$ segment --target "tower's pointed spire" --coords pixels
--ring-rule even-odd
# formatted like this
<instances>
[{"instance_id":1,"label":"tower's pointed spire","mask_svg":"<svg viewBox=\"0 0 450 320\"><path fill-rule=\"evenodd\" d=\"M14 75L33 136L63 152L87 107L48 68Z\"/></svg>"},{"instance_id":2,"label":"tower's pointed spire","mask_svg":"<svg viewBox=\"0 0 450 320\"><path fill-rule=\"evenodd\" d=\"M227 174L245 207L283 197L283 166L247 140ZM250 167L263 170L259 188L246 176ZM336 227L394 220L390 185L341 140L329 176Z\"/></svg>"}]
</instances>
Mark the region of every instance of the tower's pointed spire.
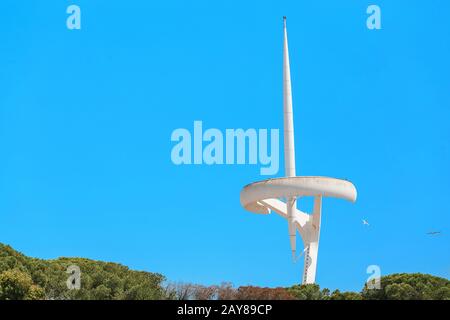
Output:
<instances>
[{"instance_id":1,"label":"tower's pointed spire","mask_svg":"<svg viewBox=\"0 0 450 320\"><path fill-rule=\"evenodd\" d=\"M284 101L283 105L284 121L284 146L285 168L285 173L286 177L296 177L295 162L294 133L293 121L292 100L291 83L290 70L288 46L286 22L286 17L283 17L284 29L283 65L283 97ZM286 207L287 205L288 229L293 260L295 261L296 251L296 230L293 213L296 209L296 197L287 198Z\"/></svg>"},{"instance_id":2,"label":"tower's pointed spire","mask_svg":"<svg viewBox=\"0 0 450 320\"><path fill-rule=\"evenodd\" d=\"M291 84L290 69L288 45L286 21L286 17L283 17L284 29L284 37L283 60L283 77L284 121L284 146L285 168L285 176L290 177L296 176L295 163L294 133L293 117Z\"/></svg>"}]
</instances>

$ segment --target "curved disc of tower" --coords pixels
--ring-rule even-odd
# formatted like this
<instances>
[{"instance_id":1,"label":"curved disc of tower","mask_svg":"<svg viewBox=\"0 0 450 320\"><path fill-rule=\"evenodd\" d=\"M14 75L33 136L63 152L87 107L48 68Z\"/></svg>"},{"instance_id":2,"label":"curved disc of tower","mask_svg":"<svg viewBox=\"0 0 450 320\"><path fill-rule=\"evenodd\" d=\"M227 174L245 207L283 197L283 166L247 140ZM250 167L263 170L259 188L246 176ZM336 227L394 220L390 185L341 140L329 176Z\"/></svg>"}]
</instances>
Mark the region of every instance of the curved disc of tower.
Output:
<instances>
[{"instance_id":1,"label":"curved disc of tower","mask_svg":"<svg viewBox=\"0 0 450 320\"><path fill-rule=\"evenodd\" d=\"M299 177L293 177L269 179L253 183L248 185L243 188L240 194L240 201L242 206L247 210L254 213L264 214L268 214L273 211L287 220L290 227L299 232L304 244L304 268L302 280L302 284L315 283L318 258L318 251L321 225L322 197L333 197L355 202L357 197L357 192L355 187L350 181L326 177ZM289 204L290 199L296 199L303 196L310 196L314 197L314 204L313 211L310 215L301 211L295 206L293 207Z\"/></svg>"},{"instance_id":2,"label":"curved disc of tower","mask_svg":"<svg viewBox=\"0 0 450 320\"><path fill-rule=\"evenodd\" d=\"M306 196L314 196L331 197L343 199L353 202L356 202L357 192L355 187L350 181L326 177L312 177L303 176L299 177L279 178L265 180L253 183L246 186L242 189L240 196L241 205L247 210L254 213L266 214L270 213L270 208L260 202L269 199L288 198Z\"/></svg>"}]
</instances>

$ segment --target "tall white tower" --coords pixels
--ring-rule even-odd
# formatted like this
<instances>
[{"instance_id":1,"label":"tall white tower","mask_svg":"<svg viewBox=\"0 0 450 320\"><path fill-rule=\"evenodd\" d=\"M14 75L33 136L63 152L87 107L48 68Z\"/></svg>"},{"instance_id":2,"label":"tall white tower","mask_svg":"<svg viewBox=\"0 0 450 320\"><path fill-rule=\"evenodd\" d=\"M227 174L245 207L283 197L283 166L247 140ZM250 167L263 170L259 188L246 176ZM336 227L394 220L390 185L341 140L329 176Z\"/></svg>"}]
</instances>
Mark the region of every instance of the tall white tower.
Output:
<instances>
[{"instance_id":1,"label":"tall white tower","mask_svg":"<svg viewBox=\"0 0 450 320\"><path fill-rule=\"evenodd\" d=\"M261 214L268 214L273 211L287 220L292 256L295 261L296 254L296 235L298 230L303 241L304 249L304 268L302 278L302 284L314 283L316 275L319 241L321 225L321 210L323 197L333 197L340 198L355 202L357 194L355 186L349 181L326 177L310 176L296 176L293 113L291 81L286 21L286 17L283 17L284 42L283 47L283 89L284 139L285 177L266 180L249 184L242 189L240 196L241 205L249 211ZM314 203L313 212L308 214L297 209L297 199L303 196L314 196Z\"/></svg>"}]
</instances>

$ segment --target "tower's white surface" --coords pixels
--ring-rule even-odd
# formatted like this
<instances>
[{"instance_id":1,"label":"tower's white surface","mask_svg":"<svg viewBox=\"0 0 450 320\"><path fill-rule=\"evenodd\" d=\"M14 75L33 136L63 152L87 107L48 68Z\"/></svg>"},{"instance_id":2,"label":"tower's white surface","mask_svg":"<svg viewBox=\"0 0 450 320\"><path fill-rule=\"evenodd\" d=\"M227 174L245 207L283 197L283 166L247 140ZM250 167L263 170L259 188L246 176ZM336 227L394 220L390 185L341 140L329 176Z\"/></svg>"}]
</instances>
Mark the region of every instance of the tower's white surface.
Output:
<instances>
[{"instance_id":1,"label":"tower's white surface","mask_svg":"<svg viewBox=\"0 0 450 320\"><path fill-rule=\"evenodd\" d=\"M273 211L287 220L292 255L295 259L296 251L296 231L300 233L304 247L304 268L302 278L302 284L314 283L316 275L321 224L322 197L333 197L340 198L355 202L357 194L354 185L349 181L325 177L296 177L295 158L294 130L292 96L289 55L286 22L285 16L283 22L284 39L283 44L283 92L284 138L285 178L271 179L253 183L244 187L240 195L241 205L246 209L255 213L268 214ZM297 209L297 198L303 196L314 196L314 205L312 214L307 214Z\"/></svg>"}]
</instances>

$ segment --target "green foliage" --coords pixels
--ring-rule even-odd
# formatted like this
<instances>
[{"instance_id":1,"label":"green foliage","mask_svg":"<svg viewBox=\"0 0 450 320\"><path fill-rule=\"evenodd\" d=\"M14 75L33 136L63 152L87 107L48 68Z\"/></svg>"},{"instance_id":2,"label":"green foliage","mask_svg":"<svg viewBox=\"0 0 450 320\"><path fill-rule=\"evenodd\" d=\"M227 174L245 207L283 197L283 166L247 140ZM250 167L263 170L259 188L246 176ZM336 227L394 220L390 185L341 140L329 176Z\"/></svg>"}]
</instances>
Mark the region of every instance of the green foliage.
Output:
<instances>
[{"instance_id":1,"label":"green foliage","mask_svg":"<svg viewBox=\"0 0 450 320\"><path fill-rule=\"evenodd\" d=\"M335 290L331 295L329 290L325 288L321 291L319 286L315 284L301 285L295 285L288 288L288 292L293 295L296 299L303 300L432 300L450 300L450 281L446 279L430 275L417 273L413 274L402 273L385 276L381 278L381 289L368 289L366 284L361 293L355 292L342 292Z\"/></svg>"},{"instance_id":2,"label":"green foliage","mask_svg":"<svg viewBox=\"0 0 450 320\"><path fill-rule=\"evenodd\" d=\"M0 244L0 300L30 300L53 299L104 300L191 299L209 300L213 299L226 300L244 299L249 300L255 299L270 300L278 299L287 300L291 299L308 300L423 300L450 300L450 280L420 273L410 274L405 273L388 275L381 278L381 289L368 289L366 284L361 293L355 292L341 292L337 289L331 293L327 288L321 290L317 284L295 285L289 288L265 288L250 286L243 286L236 289L229 283L224 283L218 286L203 286L187 283L183 283L163 285L165 278L160 274L130 270L124 265L81 258L60 258L53 260L45 260L26 257L9 246ZM66 283L70 275L67 271L68 267L73 265L78 266L81 272L81 287L77 290L69 290Z\"/></svg>"},{"instance_id":3,"label":"green foliage","mask_svg":"<svg viewBox=\"0 0 450 320\"><path fill-rule=\"evenodd\" d=\"M329 299L332 300L361 300L363 299L361 294L356 292L341 292L338 290L334 290Z\"/></svg>"},{"instance_id":4,"label":"green foliage","mask_svg":"<svg viewBox=\"0 0 450 320\"><path fill-rule=\"evenodd\" d=\"M240 300L294 300L295 296L291 292L284 288L264 288L252 286L242 286L237 289L235 299Z\"/></svg>"},{"instance_id":5,"label":"green foliage","mask_svg":"<svg viewBox=\"0 0 450 320\"><path fill-rule=\"evenodd\" d=\"M328 296L329 290L325 288L322 292L317 284L307 284L305 285L295 285L288 289L289 293L299 300L319 300L326 299Z\"/></svg>"},{"instance_id":6,"label":"green foliage","mask_svg":"<svg viewBox=\"0 0 450 320\"><path fill-rule=\"evenodd\" d=\"M47 299L107 300L114 299L166 299L165 292L162 287L162 283L165 279L162 275L146 272L133 271L122 265L80 258L61 258L54 260L45 260L29 258L16 251L9 246L0 244L0 300ZM77 290L69 290L66 283L70 275L66 272L70 265L77 265L81 271L81 288Z\"/></svg>"},{"instance_id":7,"label":"green foliage","mask_svg":"<svg viewBox=\"0 0 450 320\"><path fill-rule=\"evenodd\" d=\"M364 286L362 293L363 299L388 300L450 300L450 281L446 279L426 274L415 273L413 274L402 273L400 274L394 274L382 277L381 280L381 289L377 290L371 290L367 288L367 285Z\"/></svg>"},{"instance_id":8,"label":"green foliage","mask_svg":"<svg viewBox=\"0 0 450 320\"><path fill-rule=\"evenodd\" d=\"M36 285L34 285L30 275L24 272L17 269L13 269L4 271L0 275L0 300L39 300L44 298L44 292L42 288Z\"/></svg>"}]
</instances>

